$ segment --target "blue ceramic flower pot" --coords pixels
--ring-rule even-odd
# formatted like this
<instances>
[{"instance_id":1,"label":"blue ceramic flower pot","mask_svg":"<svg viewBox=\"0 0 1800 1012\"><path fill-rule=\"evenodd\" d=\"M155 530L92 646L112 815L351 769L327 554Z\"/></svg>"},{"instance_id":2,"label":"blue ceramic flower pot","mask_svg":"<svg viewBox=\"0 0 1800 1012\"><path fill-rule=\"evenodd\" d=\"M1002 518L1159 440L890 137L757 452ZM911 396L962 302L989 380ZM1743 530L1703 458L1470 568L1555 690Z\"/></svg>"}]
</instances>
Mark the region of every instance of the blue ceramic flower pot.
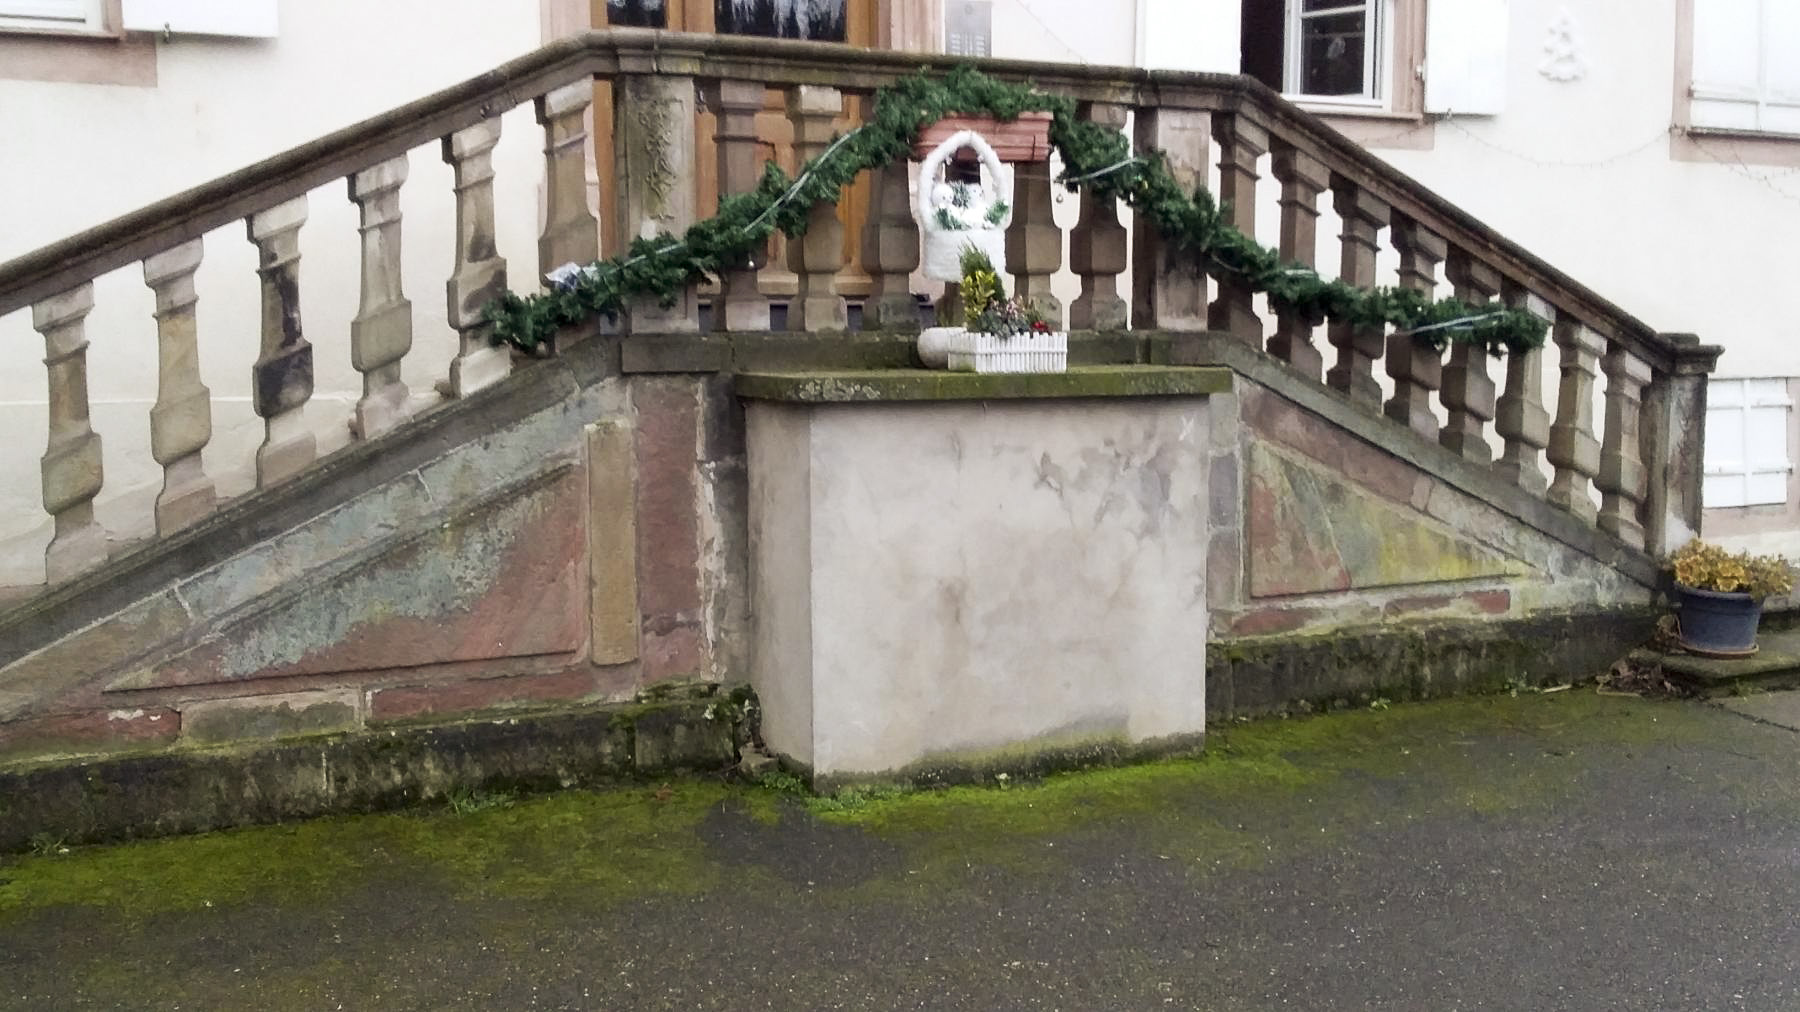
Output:
<instances>
[{"instance_id":1,"label":"blue ceramic flower pot","mask_svg":"<svg viewBox=\"0 0 1800 1012\"><path fill-rule=\"evenodd\" d=\"M1677 585L1676 590L1680 608L1680 643L1689 652L1706 656L1725 657L1747 656L1756 652L1756 637L1761 611L1761 601L1744 592L1724 593Z\"/></svg>"}]
</instances>

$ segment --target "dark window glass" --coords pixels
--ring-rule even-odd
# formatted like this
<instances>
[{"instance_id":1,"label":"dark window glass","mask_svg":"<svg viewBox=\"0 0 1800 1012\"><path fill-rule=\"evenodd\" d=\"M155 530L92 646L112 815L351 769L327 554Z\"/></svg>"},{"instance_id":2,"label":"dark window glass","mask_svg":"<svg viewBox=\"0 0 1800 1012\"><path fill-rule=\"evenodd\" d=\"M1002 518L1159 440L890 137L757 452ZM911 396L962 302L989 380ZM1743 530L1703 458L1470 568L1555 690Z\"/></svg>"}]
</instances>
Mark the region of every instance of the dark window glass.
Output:
<instances>
[{"instance_id":1,"label":"dark window glass","mask_svg":"<svg viewBox=\"0 0 1800 1012\"><path fill-rule=\"evenodd\" d=\"M660 28L667 28L666 0L608 0L607 7L608 24L615 26L626 26Z\"/></svg>"},{"instance_id":2,"label":"dark window glass","mask_svg":"<svg viewBox=\"0 0 1800 1012\"><path fill-rule=\"evenodd\" d=\"M847 0L715 0L715 30L722 33L842 42L847 40Z\"/></svg>"},{"instance_id":3,"label":"dark window glass","mask_svg":"<svg viewBox=\"0 0 1800 1012\"><path fill-rule=\"evenodd\" d=\"M1337 9L1361 10L1366 5L1356 0L1303 0L1302 7L1303 12L1312 12Z\"/></svg>"},{"instance_id":4,"label":"dark window glass","mask_svg":"<svg viewBox=\"0 0 1800 1012\"><path fill-rule=\"evenodd\" d=\"M1301 93L1313 95L1364 95L1364 65L1366 13L1348 13L1305 18L1301 21Z\"/></svg>"}]
</instances>

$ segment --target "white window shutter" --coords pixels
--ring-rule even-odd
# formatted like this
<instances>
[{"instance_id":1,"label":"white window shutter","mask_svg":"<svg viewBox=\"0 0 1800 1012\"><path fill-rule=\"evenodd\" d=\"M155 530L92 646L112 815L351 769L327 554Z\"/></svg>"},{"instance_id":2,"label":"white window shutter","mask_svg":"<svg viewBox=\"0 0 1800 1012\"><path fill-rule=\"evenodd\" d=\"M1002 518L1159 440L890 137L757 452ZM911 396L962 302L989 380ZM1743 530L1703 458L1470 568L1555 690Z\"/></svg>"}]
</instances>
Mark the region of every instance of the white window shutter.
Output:
<instances>
[{"instance_id":1,"label":"white window shutter","mask_svg":"<svg viewBox=\"0 0 1800 1012\"><path fill-rule=\"evenodd\" d=\"M1427 9L1427 33L1425 63L1425 112L1462 115L1494 115L1503 112L1506 87L1508 34L1510 27L1509 0L1432 0Z\"/></svg>"},{"instance_id":2,"label":"white window shutter","mask_svg":"<svg viewBox=\"0 0 1800 1012\"><path fill-rule=\"evenodd\" d=\"M123 27L129 31L169 32L173 33L265 38L277 36L277 0L121 0Z\"/></svg>"},{"instance_id":3,"label":"white window shutter","mask_svg":"<svg viewBox=\"0 0 1800 1012\"><path fill-rule=\"evenodd\" d=\"M1691 119L1695 126L1750 130L1759 129L1758 100L1760 93L1761 38L1761 0L1704 0L1694 5L1693 72Z\"/></svg>"},{"instance_id":4,"label":"white window shutter","mask_svg":"<svg viewBox=\"0 0 1800 1012\"><path fill-rule=\"evenodd\" d=\"M86 19L89 5L87 0L0 0L0 17L72 21L82 21Z\"/></svg>"}]
</instances>

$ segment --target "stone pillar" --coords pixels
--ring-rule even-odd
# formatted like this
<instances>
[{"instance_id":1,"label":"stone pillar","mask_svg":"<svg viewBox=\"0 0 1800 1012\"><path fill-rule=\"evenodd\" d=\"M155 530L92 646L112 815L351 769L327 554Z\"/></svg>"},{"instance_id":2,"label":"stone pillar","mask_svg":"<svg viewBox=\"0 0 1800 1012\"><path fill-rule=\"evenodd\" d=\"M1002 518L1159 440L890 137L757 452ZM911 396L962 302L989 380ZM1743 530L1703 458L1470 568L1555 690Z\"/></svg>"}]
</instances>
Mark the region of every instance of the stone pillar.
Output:
<instances>
[{"instance_id":1,"label":"stone pillar","mask_svg":"<svg viewBox=\"0 0 1800 1012\"><path fill-rule=\"evenodd\" d=\"M1649 363L1636 355L1625 341L1613 340L1602 364L1607 378L1604 441L1597 484L1602 494L1599 526L1634 547L1644 548L1644 528L1640 520L1640 510L1645 500L1647 476L1640 455L1640 409L1644 387L1652 377Z\"/></svg>"},{"instance_id":2,"label":"stone pillar","mask_svg":"<svg viewBox=\"0 0 1800 1012\"><path fill-rule=\"evenodd\" d=\"M763 83L725 79L708 84L707 103L716 116L716 141L718 186L721 197L754 191L761 179L764 154L756 131L756 116L763 109L766 89ZM766 242L752 251L743 261L722 266L721 289L714 311L715 329L731 332L767 332L771 326L769 302L758 289L757 270L769 258Z\"/></svg>"},{"instance_id":3,"label":"stone pillar","mask_svg":"<svg viewBox=\"0 0 1800 1012\"><path fill-rule=\"evenodd\" d=\"M1504 390L1499 399L1495 429L1505 442L1497 469L1506 480L1534 494L1542 495L1548 486L1539 465L1542 452L1548 444L1550 420L1542 398L1542 349L1508 353ZM1502 285L1504 301L1512 309L1529 310L1529 296L1522 287L1509 282Z\"/></svg>"},{"instance_id":4,"label":"stone pillar","mask_svg":"<svg viewBox=\"0 0 1800 1012\"><path fill-rule=\"evenodd\" d=\"M460 349L450 368L449 396L461 398L500 381L510 372L511 360L509 349L493 344L493 327L483 318L484 307L507 290L506 261L496 252L492 152L501 134L501 118L494 117L442 139L442 157L453 169L455 180L457 237L453 274L446 284L448 322L459 333Z\"/></svg>"},{"instance_id":5,"label":"stone pillar","mask_svg":"<svg viewBox=\"0 0 1800 1012\"><path fill-rule=\"evenodd\" d=\"M150 411L152 456L164 469L164 483L155 505L155 519L158 536L166 536L210 514L216 502L214 483L203 473L202 452L212 433L209 389L200 380L194 277L202 258L202 240L195 239L142 261L145 281L155 294L159 350L157 401Z\"/></svg>"},{"instance_id":6,"label":"stone pillar","mask_svg":"<svg viewBox=\"0 0 1800 1012\"><path fill-rule=\"evenodd\" d=\"M1255 237L1257 165L1259 158L1269 150L1269 137L1266 129L1240 112L1215 114L1212 123L1214 136L1221 148L1219 195L1225 220L1246 236ZM1215 269L1214 276L1218 283L1218 294L1209 309L1208 322L1211 329L1228 333L1255 348L1262 348L1264 340L1263 325L1254 308L1252 290L1243 278L1231 272Z\"/></svg>"},{"instance_id":7,"label":"stone pillar","mask_svg":"<svg viewBox=\"0 0 1800 1012\"><path fill-rule=\"evenodd\" d=\"M1366 289L1377 283L1376 262L1379 230L1388 224L1390 209L1387 204L1347 178L1333 175L1331 182L1334 208L1343 222L1340 277L1346 284ZM1381 404L1381 389L1373 374L1373 363L1384 351L1385 336L1381 327L1360 329L1347 321L1332 322L1328 333L1330 342L1338 351L1337 359L1327 375L1328 385L1375 409Z\"/></svg>"},{"instance_id":8,"label":"stone pillar","mask_svg":"<svg viewBox=\"0 0 1800 1012\"><path fill-rule=\"evenodd\" d=\"M247 223L248 238L258 247L261 296L261 339L259 356L253 368L253 407L265 421L265 438L256 455L257 485L266 488L302 470L316 458L315 438L305 424L302 412L313 391L313 355L311 345L304 339L300 316L298 231L308 216L305 195L249 216Z\"/></svg>"},{"instance_id":9,"label":"stone pillar","mask_svg":"<svg viewBox=\"0 0 1800 1012\"><path fill-rule=\"evenodd\" d=\"M1272 163L1274 176L1282 183L1279 250L1282 261L1312 268L1317 264L1317 242L1318 196L1328 186L1329 174L1321 161L1286 142L1278 140L1274 143ZM1313 334L1323 319L1292 310L1277 308L1277 329L1267 342L1267 352L1316 381L1322 377L1323 357L1313 343Z\"/></svg>"},{"instance_id":10,"label":"stone pillar","mask_svg":"<svg viewBox=\"0 0 1800 1012\"><path fill-rule=\"evenodd\" d=\"M1139 330L1196 331L1206 328L1206 282L1196 263L1172 263L1169 244L1145 217L1137 215L1132 237L1132 327ZM1137 108L1134 129L1137 152L1161 151L1169 169L1184 192L1191 193L1209 183L1210 115L1207 111L1154 107Z\"/></svg>"},{"instance_id":11,"label":"stone pillar","mask_svg":"<svg viewBox=\"0 0 1800 1012\"><path fill-rule=\"evenodd\" d=\"M1647 470L1646 521L1646 550L1667 555L1698 534L1701 527L1707 380L1722 350L1717 346L1702 346L1695 334L1660 334L1658 338L1672 349L1670 371L1655 373L1643 397L1640 428L1640 458Z\"/></svg>"},{"instance_id":12,"label":"stone pillar","mask_svg":"<svg viewBox=\"0 0 1800 1012\"><path fill-rule=\"evenodd\" d=\"M1441 350L1409 335L1397 331L1388 336L1385 357L1386 372L1395 381L1395 392L1384 407L1387 416L1406 425L1426 438L1436 438L1439 433L1439 423L1432 404L1432 397L1443 381L1443 363ZM1394 242L1400 253L1399 283L1402 287L1421 292L1429 297L1435 292L1437 267L1447 254L1447 240L1412 219L1395 217L1393 227Z\"/></svg>"},{"instance_id":13,"label":"stone pillar","mask_svg":"<svg viewBox=\"0 0 1800 1012\"><path fill-rule=\"evenodd\" d=\"M1015 165L1013 217L1005 235L1006 269L1014 274L1015 293L1043 315L1053 329L1062 330L1064 321L1063 307L1052 291L1052 279L1063 264L1063 233L1053 220L1053 199L1050 163L1046 161Z\"/></svg>"},{"instance_id":14,"label":"stone pillar","mask_svg":"<svg viewBox=\"0 0 1800 1012\"><path fill-rule=\"evenodd\" d=\"M538 263L540 275L571 261L581 266L599 259L598 223L588 208L586 170L588 130L585 120L595 90L591 81L582 79L551 91L535 100L536 119L544 127L546 176L544 230L538 241Z\"/></svg>"},{"instance_id":15,"label":"stone pillar","mask_svg":"<svg viewBox=\"0 0 1800 1012\"><path fill-rule=\"evenodd\" d=\"M911 193L913 165L905 155L872 174L871 200L861 238L862 263L875 285L866 306L864 326L892 333L916 333L920 328L920 306L911 291L911 277L922 261L919 227L913 216ZM874 105L873 98L863 98L864 121L870 120Z\"/></svg>"},{"instance_id":16,"label":"stone pillar","mask_svg":"<svg viewBox=\"0 0 1800 1012\"><path fill-rule=\"evenodd\" d=\"M634 238L680 237L696 220L696 194L694 185L696 93L693 78L681 76L622 75L614 80L615 167L618 210L616 221L619 248L623 251ZM626 327L632 334L695 333L700 329L696 288L689 284L670 307L653 297L630 300L626 307Z\"/></svg>"},{"instance_id":17,"label":"stone pillar","mask_svg":"<svg viewBox=\"0 0 1800 1012\"><path fill-rule=\"evenodd\" d=\"M350 177L350 199L358 205L361 221L361 294L359 311L351 323L351 351L353 367L363 374L363 393L355 408L353 428L359 438L371 439L390 429L405 417L408 389L401 379L401 361L411 348L413 323L411 305L402 293L401 220L399 189L408 176L408 158L402 155L356 173Z\"/></svg>"},{"instance_id":18,"label":"stone pillar","mask_svg":"<svg viewBox=\"0 0 1800 1012\"><path fill-rule=\"evenodd\" d=\"M1073 272L1081 277L1081 293L1070 306L1069 325L1072 330L1122 331L1127 328L1129 307L1119 292L1118 277L1128 266L1127 232L1119 218L1117 200L1098 200L1085 189L1080 196L1080 215L1070 239L1070 261ZM1079 114L1087 121L1116 130L1123 130L1129 111L1126 106L1108 103L1083 103Z\"/></svg>"},{"instance_id":19,"label":"stone pillar","mask_svg":"<svg viewBox=\"0 0 1800 1012\"><path fill-rule=\"evenodd\" d=\"M1448 412L1448 423L1439 437L1441 444L1465 459L1487 464L1492 462L1493 455L1484 433L1485 425L1495 417L1495 386L1488 374L1486 349L1465 342L1452 345L1449 361L1444 370L1442 399ZM1498 272L1459 249L1452 252L1447 272L1455 287L1455 296L1466 303L1477 306L1489 303L1500 291L1501 280Z\"/></svg>"},{"instance_id":20,"label":"stone pillar","mask_svg":"<svg viewBox=\"0 0 1800 1012\"><path fill-rule=\"evenodd\" d=\"M45 337L48 382L48 444L41 463L42 502L54 521L54 534L46 552L46 580L50 584L62 583L99 564L107 558L106 533L95 517L93 500L103 485L101 439L91 428L85 355L87 347L84 320L93 307L91 281L33 305L33 327Z\"/></svg>"},{"instance_id":21,"label":"stone pillar","mask_svg":"<svg viewBox=\"0 0 1800 1012\"><path fill-rule=\"evenodd\" d=\"M790 312L789 329L810 332L841 332L848 329L847 309L836 289L836 274L845 266L844 231L835 201L819 201L810 208L806 234L788 241L788 266L798 277L798 290ZM836 134L836 121L843 113L842 93L836 88L812 85L797 85L788 93L787 110L794 127L796 155L802 164L825 151Z\"/></svg>"},{"instance_id":22,"label":"stone pillar","mask_svg":"<svg viewBox=\"0 0 1800 1012\"><path fill-rule=\"evenodd\" d=\"M1555 470L1548 497L1551 502L1577 516L1591 521L1595 518L1596 508L1590 496L1590 485L1599 468L1600 446L1593 432L1593 386L1603 342L1598 335L1574 319L1559 319L1554 328L1554 336L1561 353L1561 381L1558 394L1556 420L1551 428L1548 457Z\"/></svg>"}]
</instances>

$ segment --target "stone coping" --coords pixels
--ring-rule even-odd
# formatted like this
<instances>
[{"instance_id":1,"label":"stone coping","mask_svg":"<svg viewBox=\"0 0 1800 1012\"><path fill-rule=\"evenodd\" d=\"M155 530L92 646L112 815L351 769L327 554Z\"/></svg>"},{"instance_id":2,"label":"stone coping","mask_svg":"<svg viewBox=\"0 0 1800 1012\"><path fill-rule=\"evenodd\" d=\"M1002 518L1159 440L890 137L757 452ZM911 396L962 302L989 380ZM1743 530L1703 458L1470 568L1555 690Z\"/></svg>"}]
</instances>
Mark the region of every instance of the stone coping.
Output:
<instances>
[{"instance_id":1,"label":"stone coping","mask_svg":"<svg viewBox=\"0 0 1800 1012\"><path fill-rule=\"evenodd\" d=\"M1072 368L1065 373L1037 373L983 374L911 369L740 373L735 377L736 393L746 399L808 404L1143 397L1170 396L1202 396L1227 393L1232 389L1232 370L1219 367L1101 366Z\"/></svg>"}]
</instances>

